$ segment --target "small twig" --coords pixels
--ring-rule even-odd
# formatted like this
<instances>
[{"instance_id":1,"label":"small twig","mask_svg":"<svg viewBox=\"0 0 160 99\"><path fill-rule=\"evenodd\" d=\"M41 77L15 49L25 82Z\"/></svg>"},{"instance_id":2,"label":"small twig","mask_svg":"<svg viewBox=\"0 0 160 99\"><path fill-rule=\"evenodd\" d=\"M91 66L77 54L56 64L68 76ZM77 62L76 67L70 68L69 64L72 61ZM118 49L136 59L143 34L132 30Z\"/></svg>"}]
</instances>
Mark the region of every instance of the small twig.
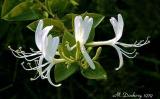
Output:
<instances>
[{"instance_id":1,"label":"small twig","mask_svg":"<svg viewBox=\"0 0 160 99\"><path fill-rule=\"evenodd\" d=\"M0 89L0 93L1 92L8 89L14 85L12 84L10 84Z\"/></svg>"}]
</instances>

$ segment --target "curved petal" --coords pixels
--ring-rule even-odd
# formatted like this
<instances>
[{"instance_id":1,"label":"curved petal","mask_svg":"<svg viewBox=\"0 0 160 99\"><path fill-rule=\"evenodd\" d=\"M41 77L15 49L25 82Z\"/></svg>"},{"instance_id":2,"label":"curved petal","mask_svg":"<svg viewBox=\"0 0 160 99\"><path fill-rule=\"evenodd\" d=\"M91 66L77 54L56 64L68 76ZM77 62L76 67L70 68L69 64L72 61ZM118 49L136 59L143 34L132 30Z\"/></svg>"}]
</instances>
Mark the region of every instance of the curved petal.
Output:
<instances>
[{"instance_id":1,"label":"curved petal","mask_svg":"<svg viewBox=\"0 0 160 99\"><path fill-rule=\"evenodd\" d=\"M122 36L124 24L123 18L122 18L121 14L118 14L118 20L117 29L118 27L117 32L117 39L120 39Z\"/></svg>"},{"instance_id":2,"label":"curved petal","mask_svg":"<svg viewBox=\"0 0 160 99\"><path fill-rule=\"evenodd\" d=\"M44 75L40 75L42 72L42 68L38 68L37 70L39 74L41 77L42 80L44 77ZM38 65L38 66L42 65L43 59L44 58L43 55L42 55L39 60Z\"/></svg>"},{"instance_id":3,"label":"curved petal","mask_svg":"<svg viewBox=\"0 0 160 99\"><path fill-rule=\"evenodd\" d=\"M113 17L111 17L110 22L112 25L116 36L115 39L116 43L122 36L124 24L123 19L121 15L122 14L118 14L118 21Z\"/></svg>"},{"instance_id":4,"label":"curved petal","mask_svg":"<svg viewBox=\"0 0 160 99\"><path fill-rule=\"evenodd\" d=\"M117 28L117 23L118 23L116 19L113 17L111 17L110 20L110 22L112 25L115 33L118 33L116 32Z\"/></svg>"},{"instance_id":5,"label":"curved petal","mask_svg":"<svg viewBox=\"0 0 160 99\"><path fill-rule=\"evenodd\" d=\"M121 52L118 46L117 45L113 45L113 46L116 50L118 54L119 58L119 67L115 69L118 70L123 66L123 57Z\"/></svg>"},{"instance_id":6,"label":"curved petal","mask_svg":"<svg viewBox=\"0 0 160 99\"><path fill-rule=\"evenodd\" d=\"M89 16L85 16L84 21L85 22L87 22L89 20Z\"/></svg>"},{"instance_id":7,"label":"curved petal","mask_svg":"<svg viewBox=\"0 0 160 99\"><path fill-rule=\"evenodd\" d=\"M56 87L62 86L60 85L62 84L54 84L51 79L50 74L51 69L54 65L55 64L50 64L47 71L47 79L50 84Z\"/></svg>"},{"instance_id":8,"label":"curved petal","mask_svg":"<svg viewBox=\"0 0 160 99\"><path fill-rule=\"evenodd\" d=\"M46 39L49 32L53 27L53 24L52 26L48 26L43 29L42 41L44 41Z\"/></svg>"},{"instance_id":9,"label":"curved petal","mask_svg":"<svg viewBox=\"0 0 160 99\"><path fill-rule=\"evenodd\" d=\"M90 17L86 16L83 22L83 25L84 31L82 35L83 43L84 45L87 41L89 36L93 23L93 18L88 18Z\"/></svg>"},{"instance_id":10,"label":"curved petal","mask_svg":"<svg viewBox=\"0 0 160 99\"><path fill-rule=\"evenodd\" d=\"M50 63L53 59L55 55L58 48L59 42L59 37L54 37L53 39L51 35L49 35L48 38L49 38L46 50L45 51L45 56L46 60L50 61ZM51 39L50 40L50 38L51 38Z\"/></svg>"},{"instance_id":11,"label":"curved petal","mask_svg":"<svg viewBox=\"0 0 160 99\"><path fill-rule=\"evenodd\" d=\"M35 34L35 42L39 50L42 50L42 35L43 31L42 33L43 24L43 20L40 20L38 23Z\"/></svg>"},{"instance_id":12,"label":"curved petal","mask_svg":"<svg viewBox=\"0 0 160 99\"><path fill-rule=\"evenodd\" d=\"M85 45L81 45L80 49L81 47L81 51L85 59L89 65L91 69L95 69L95 65L87 52L84 46Z\"/></svg>"},{"instance_id":13,"label":"curved petal","mask_svg":"<svg viewBox=\"0 0 160 99\"><path fill-rule=\"evenodd\" d=\"M77 42L81 36L80 37L81 33L80 35L81 30L80 29L82 25L82 17L80 16L76 16L74 20L74 26L75 38Z\"/></svg>"},{"instance_id":14,"label":"curved petal","mask_svg":"<svg viewBox=\"0 0 160 99\"><path fill-rule=\"evenodd\" d=\"M48 45L48 39L49 39L47 35L48 35L49 31L54 27L52 26L48 26L43 29L42 42L42 52L45 57L46 52L45 54L46 50L46 49ZM50 37L50 39L51 39L51 38Z\"/></svg>"}]
</instances>

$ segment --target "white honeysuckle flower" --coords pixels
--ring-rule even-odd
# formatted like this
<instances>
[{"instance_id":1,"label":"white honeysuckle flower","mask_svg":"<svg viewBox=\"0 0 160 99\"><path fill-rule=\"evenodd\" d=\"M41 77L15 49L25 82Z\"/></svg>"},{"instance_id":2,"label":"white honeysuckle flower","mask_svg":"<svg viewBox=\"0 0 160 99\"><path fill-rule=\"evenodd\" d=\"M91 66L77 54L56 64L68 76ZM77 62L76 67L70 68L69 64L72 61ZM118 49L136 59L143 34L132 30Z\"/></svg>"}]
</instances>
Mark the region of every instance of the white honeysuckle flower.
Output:
<instances>
[{"instance_id":1,"label":"white honeysuckle flower","mask_svg":"<svg viewBox=\"0 0 160 99\"><path fill-rule=\"evenodd\" d=\"M66 61L62 59L55 59L54 56L56 55L59 43L59 37L54 37L53 39L51 35L48 36L49 31L54 27L52 26L48 26L43 29L43 22L44 21L40 20L36 29L35 36L35 42L39 50L40 51L34 51L32 48L31 51L33 53L25 53L25 51L22 51L21 47L17 50L13 50L9 45L9 48L12 52L15 57L19 58L23 58L27 60L30 68L26 68L23 61L21 64L25 70L36 70L38 72L38 76L31 78L31 80L35 80L40 77L42 78L40 79L48 79L49 83L54 86L57 87L61 85L62 84L53 84L50 77L50 71L51 69L54 65L55 64ZM32 68L30 62L34 61L36 66ZM44 58L47 61L43 65Z\"/></svg>"},{"instance_id":2,"label":"white honeysuckle flower","mask_svg":"<svg viewBox=\"0 0 160 99\"><path fill-rule=\"evenodd\" d=\"M134 48L143 46L151 42L148 40L149 37L146 38L148 39L144 41L145 40L142 40L138 42L137 41L133 44L128 44L120 42L118 42L119 40L122 36L124 24L123 19L121 15L122 14L118 14L118 20L117 20L113 17L110 18L110 22L112 25L115 33L115 37L113 39L106 41L101 41L88 43L85 45L95 46L108 45L113 46L116 50L118 54L119 58L119 67L115 69L118 70L122 67L123 63L123 58L122 54L129 58L133 58L136 57L137 54L136 49L132 52L128 52L122 49L117 45L119 45L123 47L132 47Z\"/></svg>"},{"instance_id":3,"label":"white honeysuckle flower","mask_svg":"<svg viewBox=\"0 0 160 99\"><path fill-rule=\"evenodd\" d=\"M59 42L59 37L54 37L53 39L51 35L49 35L49 36L45 38L43 43L44 43L43 47L43 51L42 54L45 59L46 61L47 59L47 62L43 64L42 65L43 59L43 57L41 61L40 59L39 65L38 63L37 66L33 68L27 69L25 70L35 70L33 69L39 70L40 68L39 75L35 78L30 79L32 80L36 80L39 76L43 76L43 78L46 78L49 82L50 84L57 87L61 85L61 84L56 85L52 83L54 82L51 81L50 74L51 68L56 64L61 62L65 62L64 61L63 59L55 59L54 57L58 48ZM42 68L45 68L43 71Z\"/></svg>"},{"instance_id":4,"label":"white honeysuckle flower","mask_svg":"<svg viewBox=\"0 0 160 99\"><path fill-rule=\"evenodd\" d=\"M84 57L88 64L89 64L90 68L95 69L95 66L92 60L86 50L85 46L84 46L87 41L93 24L93 18L89 18L89 16L86 16L84 19L84 21L81 16L76 16L74 20L74 26L75 38L76 42L79 42L80 44L80 49Z\"/></svg>"}]
</instances>

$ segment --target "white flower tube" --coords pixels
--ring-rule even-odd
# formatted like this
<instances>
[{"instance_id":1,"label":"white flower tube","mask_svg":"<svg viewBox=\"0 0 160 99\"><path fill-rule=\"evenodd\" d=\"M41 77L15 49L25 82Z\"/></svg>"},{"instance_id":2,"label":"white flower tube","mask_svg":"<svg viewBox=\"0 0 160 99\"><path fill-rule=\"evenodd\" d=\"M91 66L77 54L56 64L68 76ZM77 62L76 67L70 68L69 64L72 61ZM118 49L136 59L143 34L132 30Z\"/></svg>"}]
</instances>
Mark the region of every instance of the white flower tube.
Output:
<instances>
[{"instance_id":1,"label":"white flower tube","mask_svg":"<svg viewBox=\"0 0 160 99\"><path fill-rule=\"evenodd\" d=\"M123 19L121 15L122 14L118 14L118 20L117 20L113 17L110 18L110 22L112 25L115 33L115 37L113 39L106 41L101 41L88 43L85 45L96 46L109 45L114 47L116 50L118 54L119 58L119 67L115 69L118 70L122 67L123 63L123 58L122 54L129 58L133 58L137 55L136 50L136 49L132 52L127 52L122 49L119 47L117 46L119 45L123 47L131 47L135 48L136 47L140 47L145 45L149 43L150 41L149 42L148 37L146 41L142 40L138 42L137 41L133 44L128 44L120 42L118 42L119 40L122 36L124 24Z\"/></svg>"}]
</instances>

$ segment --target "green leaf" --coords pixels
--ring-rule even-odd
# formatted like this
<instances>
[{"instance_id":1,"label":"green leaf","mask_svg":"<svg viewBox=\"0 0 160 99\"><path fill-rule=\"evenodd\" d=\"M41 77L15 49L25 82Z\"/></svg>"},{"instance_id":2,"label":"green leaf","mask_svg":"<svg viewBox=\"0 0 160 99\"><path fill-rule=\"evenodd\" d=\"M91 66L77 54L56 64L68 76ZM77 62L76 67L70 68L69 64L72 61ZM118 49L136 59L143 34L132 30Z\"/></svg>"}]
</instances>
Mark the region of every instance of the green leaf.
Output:
<instances>
[{"instance_id":1,"label":"green leaf","mask_svg":"<svg viewBox=\"0 0 160 99\"><path fill-rule=\"evenodd\" d=\"M53 30L52 28L51 32L53 36L57 36L58 34L58 36L63 35L63 34L66 30L65 26L64 25L61 20L49 18L45 18L47 19L43 19L44 23L44 27L48 26L53 25ZM30 30L35 31L38 23L40 21L38 20L33 22L27 26Z\"/></svg>"},{"instance_id":2,"label":"green leaf","mask_svg":"<svg viewBox=\"0 0 160 99\"><path fill-rule=\"evenodd\" d=\"M85 16L88 16L93 18L93 25L91 31L89 35L89 37L87 41L88 42L89 42L93 41L95 34L95 29L102 21L105 17L105 16L98 14L94 13L90 13L86 12L82 14L83 19Z\"/></svg>"},{"instance_id":3,"label":"green leaf","mask_svg":"<svg viewBox=\"0 0 160 99\"><path fill-rule=\"evenodd\" d=\"M64 42L69 41L69 42L72 47L75 43L76 44L75 38L74 37L71 33L67 32L65 32L62 40L62 44L63 42L66 43Z\"/></svg>"},{"instance_id":4,"label":"green leaf","mask_svg":"<svg viewBox=\"0 0 160 99\"><path fill-rule=\"evenodd\" d=\"M87 12L82 14L83 17L88 16L93 18L93 28L95 28L102 22L105 17L106 16L100 15L102 14L90 13Z\"/></svg>"},{"instance_id":5,"label":"green leaf","mask_svg":"<svg viewBox=\"0 0 160 99\"><path fill-rule=\"evenodd\" d=\"M0 14L2 11L2 7L3 1L0 1Z\"/></svg>"},{"instance_id":6,"label":"green leaf","mask_svg":"<svg viewBox=\"0 0 160 99\"><path fill-rule=\"evenodd\" d=\"M94 40L95 34L95 28L92 28L89 35L87 42L90 42Z\"/></svg>"},{"instance_id":7,"label":"green leaf","mask_svg":"<svg viewBox=\"0 0 160 99\"><path fill-rule=\"evenodd\" d=\"M89 35L89 37L87 41L88 42L89 42L93 41L95 34L95 28L102 22L105 17L106 16L100 15L102 14L90 13L86 12L82 14L83 19L85 16L88 16L93 18L93 25L91 31Z\"/></svg>"},{"instance_id":8,"label":"green leaf","mask_svg":"<svg viewBox=\"0 0 160 99\"><path fill-rule=\"evenodd\" d=\"M45 0L45 4L49 10L50 11L54 13L60 13L65 11L69 3L69 1L67 0Z\"/></svg>"},{"instance_id":9,"label":"green leaf","mask_svg":"<svg viewBox=\"0 0 160 99\"><path fill-rule=\"evenodd\" d=\"M58 82L62 81L66 79L76 72L77 71L79 66L77 65L79 64L74 63L68 66L67 65L63 63L60 63L56 65L54 71L54 73L55 81Z\"/></svg>"},{"instance_id":10,"label":"green leaf","mask_svg":"<svg viewBox=\"0 0 160 99\"><path fill-rule=\"evenodd\" d=\"M66 56L64 52L63 46L60 44L58 48L58 51L60 55L60 57L66 60L67 60L67 62L73 63L75 61L69 57L66 57L69 55Z\"/></svg>"},{"instance_id":11,"label":"green leaf","mask_svg":"<svg viewBox=\"0 0 160 99\"><path fill-rule=\"evenodd\" d=\"M5 16L7 13L11 11L11 9L12 9L17 5L23 1L26 1L24 0L4 0L2 7L1 17Z\"/></svg>"},{"instance_id":12,"label":"green leaf","mask_svg":"<svg viewBox=\"0 0 160 99\"><path fill-rule=\"evenodd\" d=\"M7 20L14 21L18 21L31 20L43 18L43 14L41 10L40 12L40 6L34 3L29 1L24 1L26 2L23 2L14 7L11 11L6 14L5 15L6 11L3 11L2 15L4 15L2 18L2 19Z\"/></svg>"},{"instance_id":13,"label":"green leaf","mask_svg":"<svg viewBox=\"0 0 160 99\"><path fill-rule=\"evenodd\" d=\"M75 6L76 6L80 5L74 0L70 0L70 3Z\"/></svg>"},{"instance_id":14,"label":"green leaf","mask_svg":"<svg viewBox=\"0 0 160 99\"><path fill-rule=\"evenodd\" d=\"M73 32L74 28L74 19L76 15L77 17L77 14L71 13L70 14L66 14L62 19L65 25L69 31L69 32Z\"/></svg>"},{"instance_id":15,"label":"green leaf","mask_svg":"<svg viewBox=\"0 0 160 99\"><path fill-rule=\"evenodd\" d=\"M71 47L75 45L76 43L74 36L70 33L69 32L65 32L62 40L62 48L64 53L67 57L71 57L72 56L74 58L76 54L76 48L71 51L68 50L66 46L66 45L68 41L69 46Z\"/></svg>"},{"instance_id":16,"label":"green leaf","mask_svg":"<svg viewBox=\"0 0 160 99\"><path fill-rule=\"evenodd\" d=\"M102 67L98 62L94 62L95 64L95 69L94 70L90 68L84 69L81 70L81 74L85 77L89 79L107 79L107 75L105 71Z\"/></svg>"}]
</instances>

